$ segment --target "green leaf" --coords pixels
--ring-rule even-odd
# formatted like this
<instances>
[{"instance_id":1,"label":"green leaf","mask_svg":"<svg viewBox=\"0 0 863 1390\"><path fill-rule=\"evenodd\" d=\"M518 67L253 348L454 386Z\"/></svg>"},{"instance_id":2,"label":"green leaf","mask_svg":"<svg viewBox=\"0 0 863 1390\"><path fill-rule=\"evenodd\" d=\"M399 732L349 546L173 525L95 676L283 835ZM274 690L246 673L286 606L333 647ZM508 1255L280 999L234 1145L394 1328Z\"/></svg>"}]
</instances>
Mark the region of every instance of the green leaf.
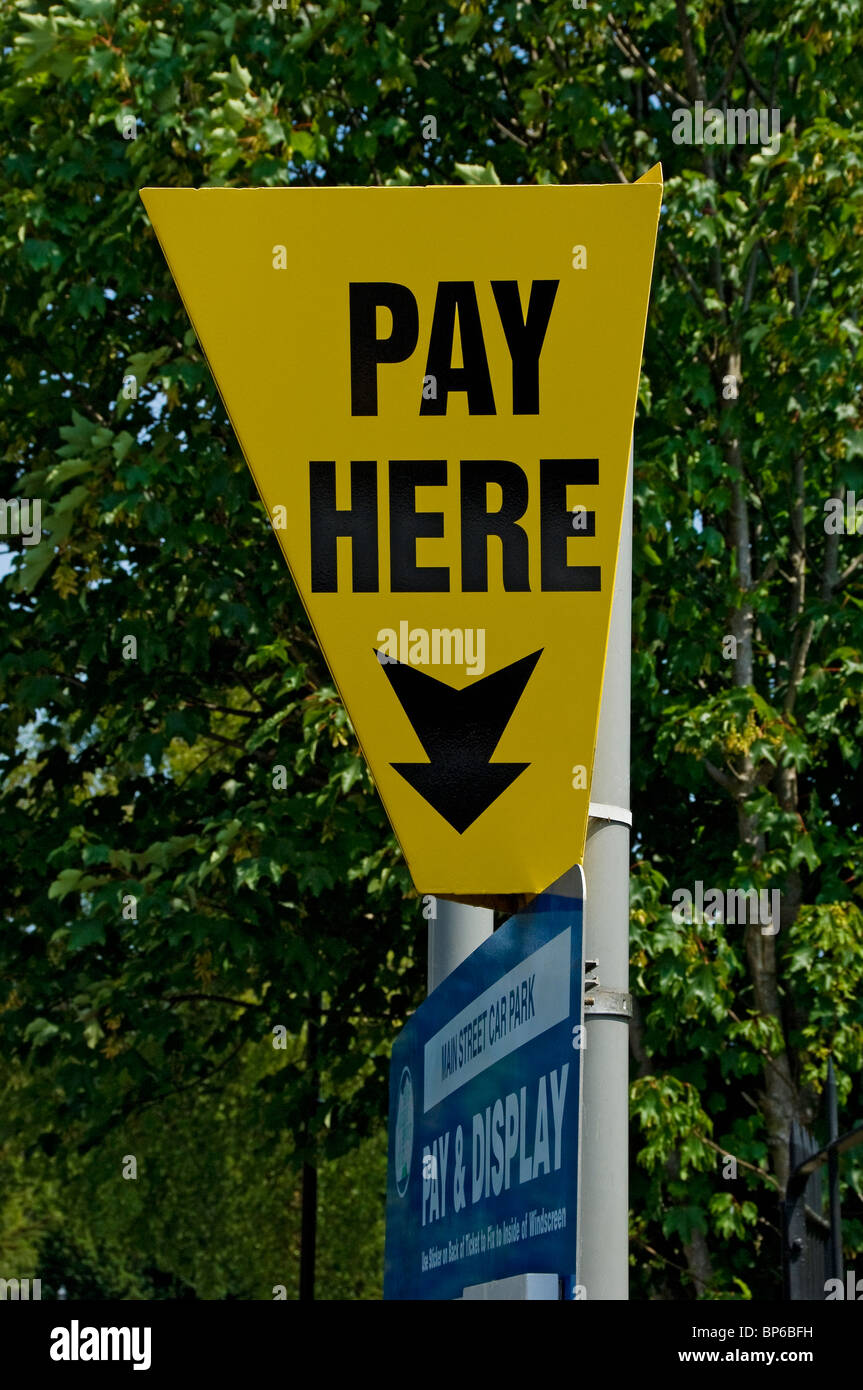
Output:
<instances>
[{"instance_id":1,"label":"green leaf","mask_svg":"<svg viewBox=\"0 0 863 1390\"><path fill-rule=\"evenodd\" d=\"M10 586L14 591L31 593L55 557L56 549L53 537L42 541L36 547L26 547L24 551L24 562L11 581Z\"/></svg>"},{"instance_id":2,"label":"green leaf","mask_svg":"<svg viewBox=\"0 0 863 1390\"><path fill-rule=\"evenodd\" d=\"M37 1017L30 1022L24 1030L24 1037L38 1047L48 1042L59 1033L59 1027L44 1017Z\"/></svg>"},{"instance_id":3,"label":"green leaf","mask_svg":"<svg viewBox=\"0 0 863 1390\"><path fill-rule=\"evenodd\" d=\"M807 833L798 837L791 848L790 864L793 868L802 862L806 862L808 870L813 871L818 867L820 860L812 841L811 835Z\"/></svg>"},{"instance_id":4,"label":"green leaf","mask_svg":"<svg viewBox=\"0 0 863 1390\"><path fill-rule=\"evenodd\" d=\"M303 130L291 130L288 136L288 144L290 148L304 159L309 159L313 157L315 152L315 138L310 132Z\"/></svg>"},{"instance_id":5,"label":"green leaf","mask_svg":"<svg viewBox=\"0 0 863 1390\"><path fill-rule=\"evenodd\" d=\"M48 889L48 898L61 900L70 893L77 891L83 876L82 871L71 868L63 869Z\"/></svg>"},{"instance_id":6,"label":"green leaf","mask_svg":"<svg viewBox=\"0 0 863 1390\"><path fill-rule=\"evenodd\" d=\"M71 950L79 950L94 944L105 945L105 928L103 923L95 919L90 919L83 922L74 924L69 933L68 942Z\"/></svg>"},{"instance_id":7,"label":"green leaf","mask_svg":"<svg viewBox=\"0 0 863 1390\"><path fill-rule=\"evenodd\" d=\"M454 168L457 175L467 184L500 185L500 180L491 162L487 162L485 166L479 165L455 163Z\"/></svg>"}]
</instances>

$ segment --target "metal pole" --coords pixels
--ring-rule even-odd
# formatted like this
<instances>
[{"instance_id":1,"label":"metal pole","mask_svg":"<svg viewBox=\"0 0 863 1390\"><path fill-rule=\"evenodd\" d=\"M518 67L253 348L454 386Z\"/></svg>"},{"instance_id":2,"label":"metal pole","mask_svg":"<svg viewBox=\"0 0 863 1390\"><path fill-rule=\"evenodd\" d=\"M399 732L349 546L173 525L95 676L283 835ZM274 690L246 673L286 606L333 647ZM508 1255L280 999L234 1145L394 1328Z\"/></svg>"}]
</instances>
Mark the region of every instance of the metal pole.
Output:
<instances>
[{"instance_id":1,"label":"metal pole","mask_svg":"<svg viewBox=\"0 0 863 1390\"><path fill-rule=\"evenodd\" d=\"M315 1301L315 1281L318 1183L317 1159L314 1155L311 1160L304 1160L302 1170L299 1301ZM316 1108L320 1100L319 1083L316 1066L317 1058L317 1030L319 1025L321 1006L321 996L313 996L307 1026L306 1062L310 1078L310 1095L315 1098L309 1103ZM313 1127L313 1116L304 1126L303 1143L307 1146Z\"/></svg>"},{"instance_id":2,"label":"metal pole","mask_svg":"<svg viewBox=\"0 0 863 1390\"><path fill-rule=\"evenodd\" d=\"M631 452L622 525L591 792L591 810L585 854L585 960L596 962L597 987L589 990L595 1004L586 1007L581 1148L581 1188L579 1280L588 1301L628 1299L628 1156L629 1134L628 1090L629 946L630 738L632 537L632 494L633 460ZM570 875L565 875L554 887L565 893Z\"/></svg>"},{"instance_id":3,"label":"metal pole","mask_svg":"<svg viewBox=\"0 0 863 1390\"><path fill-rule=\"evenodd\" d=\"M585 854L585 960L597 961L597 987L590 990L595 1006L586 1012L586 1048L584 1057L579 1279L588 1300L628 1300L628 1160L629 1126L628 1093L629 943L630 734L633 455L631 450L623 514L591 792L591 809ZM429 992L492 932L492 912L437 900L437 919L429 922ZM466 1298L546 1299L557 1296L540 1274L475 1287L464 1294ZM582 884L576 867L562 876L548 891L577 895Z\"/></svg>"},{"instance_id":4,"label":"metal pole","mask_svg":"<svg viewBox=\"0 0 863 1390\"><path fill-rule=\"evenodd\" d=\"M429 920L428 933L428 991L429 995L459 965L493 933L493 913L491 909L474 907L437 898L434 902L433 913Z\"/></svg>"},{"instance_id":5,"label":"metal pole","mask_svg":"<svg viewBox=\"0 0 863 1390\"><path fill-rule=\"evenodd\" d=\"M829 1215L831 1232L828 1250L828 1277L843 1279L841 1215L839 1180L839 1156L834 1146L829 1152L828 1168ZM828 1140L832 1144L838 1137L838 1106L835 1076L831 1055L828 1059L827 1082Z\"/></svg>"}]
</instances>

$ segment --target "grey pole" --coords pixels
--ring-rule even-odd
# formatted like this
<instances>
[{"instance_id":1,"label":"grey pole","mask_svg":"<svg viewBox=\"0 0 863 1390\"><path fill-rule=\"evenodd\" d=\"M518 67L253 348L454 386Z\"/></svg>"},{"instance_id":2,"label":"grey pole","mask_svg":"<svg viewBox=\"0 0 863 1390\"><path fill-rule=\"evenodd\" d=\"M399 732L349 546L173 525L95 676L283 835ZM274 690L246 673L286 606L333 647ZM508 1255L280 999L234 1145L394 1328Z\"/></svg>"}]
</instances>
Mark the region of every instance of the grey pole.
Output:
<instances>
[{"instance_id":1,"label":"grey pole","mask_svg":"<svg viewBox=\"0 0 863 1390\"><path fill-rule=\"evenodd\" d=\"M839 1178L839 1157L835 1147L830 1149L828 1160L829 1216L831 1232L828 1247L828 1277L843 1279L843 1261L841 1215ZM827 1082L828 1142L834 1142L839 1136L838 1119L838 1100L834 1068L831 1055L828 1059Z\"/></svg>"},{"instance_id":2,"label":"grey pole","mask_svg":"<svg viewBox=\"0 0 863 1390\"><path fill-rule=\"evenodd\" d=\"M629 990L630 700L631 673L632 504L633 455L631 451L624 508L592 781L590 815L585 853L585 961L597 963L590 976L597 982L586 991L581 1150L580 1256L578 1278L587 1300L628 1300L628 1019L632 1011ZM578 891L573 870L553 886L558 892Z\"/></svg>"},{"instance_id":3,"label":"grey pole","mask_svg":"<svg viewBox=\"0 0 863 1390\"><path fill-rule=\"evenodd\" d=\"M629 1117L628 1094L629 1062L628 1014L632 1014L629 987L630 740L633 459L631 451L618 559L591 794L591 809L584 863L586 890L586 958L597 962L593 1008L586 1004L582 1151L581 1258L580 1277L588 1300L627 1300L629 1283L628 1180Z\"/></svg>"},{"instance_id":4,"label":"grey pole","mask_svg":"<svg viewBox=\"0 0 863 1390\"><path fill-rule=\"evenodd\" d=\"M428 990L429 994L493 932L493 911L437 898L433 900L433 915L429 918L428 935Z\"/></svg>"}]
</instances>

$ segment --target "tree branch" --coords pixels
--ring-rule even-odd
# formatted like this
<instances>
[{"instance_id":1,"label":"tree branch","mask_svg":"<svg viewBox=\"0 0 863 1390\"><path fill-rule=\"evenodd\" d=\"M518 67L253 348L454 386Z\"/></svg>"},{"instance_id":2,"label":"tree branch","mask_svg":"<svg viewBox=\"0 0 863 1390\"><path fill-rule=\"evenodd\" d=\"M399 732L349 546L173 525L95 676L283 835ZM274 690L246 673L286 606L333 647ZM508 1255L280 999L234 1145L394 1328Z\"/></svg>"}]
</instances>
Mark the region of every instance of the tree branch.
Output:
<instances>
[{"instance_id":1,"label":"tree branch","mask_svg":"<svg viewBox=\"0 0 863 1390\"><path fill-rule=\"evenodd\" d=\"M750 85L766 106L770 107L771 103L766 92L754 76L741 52L739 60L742 69ZM720 13L722 22L730 41L736 44L734 33L726 15L724 5ZM745 37L746 29L744 28L740 43L740 48Z\"/></svg>"},{"instance_id":2,"label":"tree branch","mask_svg":"<svg viewBox=\"0 0 863 1390\"><path fill-rule=\"evenodd\" d=\"M639 50L630 36L616 26L612 16L609 12L606 16L606 21L612 33L613 40L620 51L629 61L637 63L650 78L653 86L685 108L689 105L687 98L661 77Z\"/></svg>"},{"instance_id":3,"label":"tree branch","mask_svg":"<svg viewBox=\"0 0 863 1390\"><path fill-rule=\"evenodd\" d=\"M675 0L678 23L684 54L684 59L690 96L691 101L700 100L704 101L706 96L705 85L697 63L686 6L685 0Z\"/></svg>"},{"instance_id":4,"label":"tree branch","mask_svg":"<svg viewBox=\"0 0 863 1390\"><path fill-rule=\"evenodd\" d=\"M694 279L678 255L669 239L665 244L679 272L685 280L696 304L703 316L708 320L712 318L711 312L708 308Z\"/></svg>"},{"instance_id":5,"label":"tree branch","mask_svg":"<svg viewBox=\"0 0 863 1390\"><path fill-rule=\"evenodd\" d=\"M714 765L711 760L704 758L702 761L705 768L712 779L727 792L734 797L740 796L740 789L736 787L731 775Z\"/></svg>"},{"instance_id":6,"label":"tree branch","mask_svg":"<svg viewBox=\"0 0 863 1390\"><path fill-rule=\"evenodd\" d=\"M848 566L832 587L832 593L838 593L847 583L853 574L863 561L863 554L859 554Z\"/></svg>"},{"instance_id":7,"label":"tree branch","mask_svg":"<svg viewBox=\"0 0 863 1390\"><path fill-rule=\"evenodd\" d=\"M615 160L610 150L604 137L600 141L602 155L613 171L619 182L625 184L629 183L624 173Z\"/></svg>"},{"instance_id":8,"label":"tree branch","mask_svg":"<svg viewBox=\"0 0 863 1390\"><path fill-rule=\"evenodd\" d=\"M721 1155L732 1158L737 1165L753 1172L774 1186L777 1190L781 1191L780 1185L771 1173L741 1159L725 1150L712 1140L708 1138L699 1130L694 1130L694 1134L700 1141Z\"/></svg>"},{"instance_id":9,"label":"tree branch","mask_svg":"<svg viewBox=\"0 0 863 1390\"><path fill-rule=\"evenodd\" d=\"M174 995L164 995L160 996L163 1001L172 1005L180 1002L195 1001L209 1001L226 1003L239 1007L261 1009L265 1008L265 1004L250 1001L240 1000L231 997L214 994L206 994L191 992L186 992Z\"/></svg>"}]
</instances>

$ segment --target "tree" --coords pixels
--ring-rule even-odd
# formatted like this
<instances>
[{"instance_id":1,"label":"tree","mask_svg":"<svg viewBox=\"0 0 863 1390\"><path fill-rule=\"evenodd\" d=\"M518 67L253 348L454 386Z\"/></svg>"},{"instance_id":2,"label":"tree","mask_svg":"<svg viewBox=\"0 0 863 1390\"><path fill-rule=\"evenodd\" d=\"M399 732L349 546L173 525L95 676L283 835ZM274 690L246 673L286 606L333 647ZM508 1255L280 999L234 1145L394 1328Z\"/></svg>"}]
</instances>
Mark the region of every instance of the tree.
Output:
<instances>
[{"instance_id":1,"label":"tree","mask_svg":"<svg viewBox=\"0 0 863 1390\"><path fill-rule=\"evenodd\" d=\"M301 1043L284 1050L265 1039L244 1051L242 1062L229 1074L142 1109L82 1154L71 1144L60 1146L54 1155L17 1156L11 1140L2 1153L5 1201L0 1209L0 1272L5 1277L41 1279L41 1298L94 1299L297 1299L299 1286L301 1184L296 1156L297 1138L287 1131L274 1132L254 1101L262 1079L302 1060ZM317 1298L380 1298L382 1286L386 1137L382 1130L337 1159L319 1161L319 1208L316 1293ZM4 1114L17 1114L13 1087L3 1091Z\"/></svg>"},{"instance_id":2,"label":"tree","mask_svg":"<svg viewBox=\"0 0 863 1390\"><path fill-rule=\"evenodd\" d=\"M45 540L22 551L7 590L0 690L4 759L0 820L7 856L0 1027L26 1083L17 1092L22 1132L49 1147L99 1141L177 1088L231 1079L250 1047L281 1023L296 1040L316 1028L327 1103L302 1064L257 1079L250 1093L267 1134L307 1132L309 1146L334 1154L373 1130L383 1114L388 1042L420 995L419 905L257 500L136 193L148 185L598 181L632 179L661 158L667 179L636 433L636 528L633 956L640 1017L634 1030L633 1251L637 1292L651 1296L768 1296L777 1289L776 1196L785 1183L790 1119L814 1120L831 1050L848 1125L861 1118L860 879L861 612L859 538L825 531L824 503L863 488L860 412L860 16L845 1L701 6L646 0L625 15L553 1L406 7L389 0L257 8L160 0L78 0L49 8L18 0L0 20L15 80L0 95L6 284L0 311L8 356L1 421L5 495L45 499ZM781 892L780 931L672 918L671 890L695 884ZM696 103L744 114L736 143L694 143ZM750 143L747 110L779 113L780 141ZM738 1179L723 1179L720 1149L738 1159ZM848 1251L860 1249L860 1223L847 1223Z\"/></svg>"}]
</instances>

